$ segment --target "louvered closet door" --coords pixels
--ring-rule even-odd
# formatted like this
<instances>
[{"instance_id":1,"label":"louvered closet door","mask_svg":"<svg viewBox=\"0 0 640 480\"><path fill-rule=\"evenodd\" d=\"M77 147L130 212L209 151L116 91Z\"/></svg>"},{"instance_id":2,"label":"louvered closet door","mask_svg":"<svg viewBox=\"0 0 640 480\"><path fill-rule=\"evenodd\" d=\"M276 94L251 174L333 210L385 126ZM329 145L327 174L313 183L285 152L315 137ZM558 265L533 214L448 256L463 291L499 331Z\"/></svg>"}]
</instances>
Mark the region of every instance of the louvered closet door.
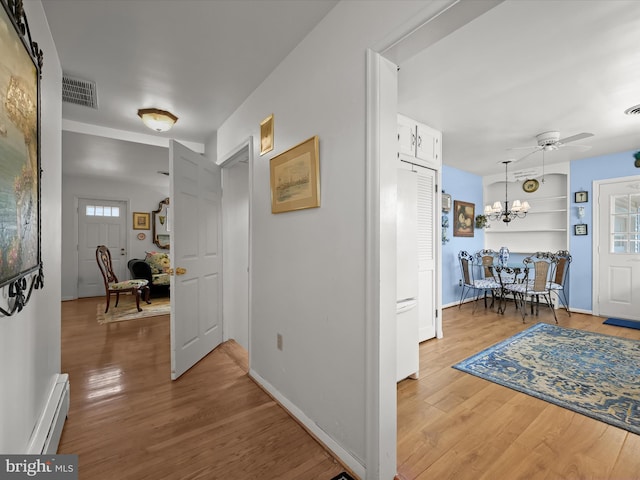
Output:
<instances>
[{"instance_id":1,"label":"louvered closet door","mask_svg":"<svg viewBox=\"0 0 640 480\"><path fill-rule=\"evenodd\" d=\"M419 327L419 342L436 337L436 304L435 300L436 278L436 244L435 240L436 198L435 185L436 171L418 166L413 166L418 174L418 256L419 260L418 285Z\"/></svg>"}]
</instances>

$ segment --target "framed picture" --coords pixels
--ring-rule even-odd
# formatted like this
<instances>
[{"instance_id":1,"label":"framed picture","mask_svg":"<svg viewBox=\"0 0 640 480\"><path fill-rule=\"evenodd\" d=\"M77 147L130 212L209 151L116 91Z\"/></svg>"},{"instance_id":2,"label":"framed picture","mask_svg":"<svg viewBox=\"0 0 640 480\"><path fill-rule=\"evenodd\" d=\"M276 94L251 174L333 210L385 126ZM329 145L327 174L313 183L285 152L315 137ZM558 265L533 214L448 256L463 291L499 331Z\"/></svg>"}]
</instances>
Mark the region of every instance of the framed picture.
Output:
<instances>
[{"instance_id":1,"label":"framed picture","mask_svg":"<svg viewBox=\"0 0 640 480\"><path fill-rule=\"evenodd\" d=\"M42 273L41 250L41 182L40 137L40 82L42 63L42 52L31 39L25 15L20 2L2 2L0 8L0 43L3 47L0 59L0 171L0 288L10 283L9 296L16 299L10 312L2 310L3 315L11 315L29 300L21 293L26 287L25 277L34 272L39 272L31 278L30 296L32 288L41 286Z\"/></svg>"},{"instance_id":2,"label":"framed picture","mask_svg":"<svg viewBox=\"0 0 640 480\"><path fill-rule=\"evenodd\" d=\"M260 136L261 144L260 155L263 155L268 152L273 150L274 146L274 118L272 113L271 115L263 120L260 125Z\"/></svg>"},{"instance_id":3,"label":"framed picture","mask_svg":"<svg viewBox=\"0 0 640 480\"><path fill-rule=\"evenodd\" d=\"M453 235L460 237L474 237L475 204L472 203L454 200L454 218Z\"/></svg>"},{"instance_id":4,"label":"framed picture","mask_svg":"<svg viewBox=\"0 0 640 480\"><path fill-rule=\"evenodd\" d=\"M588 235L588 228L587 224L578 224L574 225L574 235L582 236L583 235Z\"/></svg>"},{"instance_id":5,"label":"framed picture","mask_svg":"<svg viewBox=\"0 0 640 480\"><path fill-rule=\"evenodd\" d=\"M578 191L576 192L575 193L575 203L583 203L588 202L588 192L586 191Z\"/></svg>"},{"instance_id":6,"label":"framed picture","mask_svg":"<svg viewBox=\"0 0 640 480\"><path fill-rule=\"evenodd\" d=\"M143 212L133 212L133 230L150 230L150 214Z\"/></svg>"},{"instance_id":7,"label":"framed picture","mask_svg":"<svg viewBox=\"0 0 640 480\"><path fill-rule=\"evenodd\" d=\"M272 158L270 162L271 204L273 214L316 207L320 206L319 155L319 138L315 136Z\"/></svg>"}]
</instances>

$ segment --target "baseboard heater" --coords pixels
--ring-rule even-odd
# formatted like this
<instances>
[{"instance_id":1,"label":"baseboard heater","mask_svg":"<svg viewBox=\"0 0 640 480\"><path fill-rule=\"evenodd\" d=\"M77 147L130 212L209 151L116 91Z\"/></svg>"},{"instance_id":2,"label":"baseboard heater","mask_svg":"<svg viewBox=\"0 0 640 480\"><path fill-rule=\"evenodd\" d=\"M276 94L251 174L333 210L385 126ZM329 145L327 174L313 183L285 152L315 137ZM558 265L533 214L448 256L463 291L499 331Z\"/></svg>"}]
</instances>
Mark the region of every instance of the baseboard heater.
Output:
<instances>
[{"instance_id":1,"label":"baseboard heater","mask_svg":"<svg viewBox=\"0 0 640 480\"><path fill-rule=\"evenodd\" d=\"M65 421L67 416L69 408L69 391L70 387L69 383L68 374L58 374L44 410L32 435L29 445L27 454L56 454Z\"/></svg>"}]
</instances>

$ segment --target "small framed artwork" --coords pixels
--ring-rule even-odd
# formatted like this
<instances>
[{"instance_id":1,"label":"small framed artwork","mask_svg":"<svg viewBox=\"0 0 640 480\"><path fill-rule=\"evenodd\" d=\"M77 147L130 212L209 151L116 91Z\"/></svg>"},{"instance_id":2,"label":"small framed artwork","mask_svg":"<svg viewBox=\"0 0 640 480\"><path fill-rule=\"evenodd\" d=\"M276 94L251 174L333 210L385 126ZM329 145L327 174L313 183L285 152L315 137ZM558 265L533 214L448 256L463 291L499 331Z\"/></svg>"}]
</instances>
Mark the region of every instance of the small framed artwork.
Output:
<instances>
[{"instance_id":1,"label":"small framed artwork","mask_svg":"<svg viewBox=\"0 0 640 480\"><path fill-rule=\"evenodd\" d=\"M260 138L261 142L260 155L263 155L268 152L273 150L274 146L274 118L273 113L260 123Z\"/></svg>"},{"instance_id":2,"label":"small framed artwork","mask_svg":"<svg viewBox=\"0 0 640 480\"><path fill-rule=\"evenodd\" d=\"M460 237L474 237L475 204L472 203L454 200L454 218L453 235Z\"/></svg>"},{"instance_id":3,"label":"small framed artwork","mask_svg":"<svg viewBox=\"0 0 640 480\"><path fill-rule=\"evenodd\" d=\"M587 224L578 224L574 225L574 235L582 236L584 235L588 235L588 228Z\"/></svg>"},{"instance_id":4,"label":"small framed artwork","mask_svg":"<svg viewBox=\"0 0 640 480\"><path fill-rule=\"evenodd\" d=\"M294 147L270 159L270 176L272 213L279 213L316 207L320 206L319 155L319 141L318 136L314 136Z\"/></svg>"},{"instance_id":5,"label":"small framed artwork","mask_svg":"<svg viewBox=\"0 0 640 480\"><path fill-rule=\"evenodd\" d=\"M575 203L583 203L588 202L588 192L586 191L578 191L574 193L576 194L574 199Z\"/></svg>"},{"instance_id":6,"label":"small framed artwork","mask_svg":"<svg viewBox=\"0 0 640 480\"><path fill-rule=\"evenodd\" d=\"M133 230L150 230L150 214L142 212L133 212Z\"/></svg>"}]
</instances>

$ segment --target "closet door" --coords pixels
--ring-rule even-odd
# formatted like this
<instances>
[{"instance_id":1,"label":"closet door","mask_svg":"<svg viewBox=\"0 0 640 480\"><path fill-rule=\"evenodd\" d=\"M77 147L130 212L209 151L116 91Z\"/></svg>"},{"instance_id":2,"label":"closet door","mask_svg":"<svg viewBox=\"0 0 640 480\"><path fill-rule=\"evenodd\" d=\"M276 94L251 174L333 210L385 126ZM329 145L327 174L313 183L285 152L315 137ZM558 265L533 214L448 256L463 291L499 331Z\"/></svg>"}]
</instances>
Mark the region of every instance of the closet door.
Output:
<instances>
[{"instance_id":1,"label":"closet door","mask_svg":"<svg viewBox=\"0 0 640 480\"><path fill-rule=\"evenodd\" d=\"M436 241L436 228L435 224L436 214L436 171L418 166L413 166L418 175L418 293L419 319L419 342L436 337L436 286L437 282Z\"/></svg>"}]
</instances>

